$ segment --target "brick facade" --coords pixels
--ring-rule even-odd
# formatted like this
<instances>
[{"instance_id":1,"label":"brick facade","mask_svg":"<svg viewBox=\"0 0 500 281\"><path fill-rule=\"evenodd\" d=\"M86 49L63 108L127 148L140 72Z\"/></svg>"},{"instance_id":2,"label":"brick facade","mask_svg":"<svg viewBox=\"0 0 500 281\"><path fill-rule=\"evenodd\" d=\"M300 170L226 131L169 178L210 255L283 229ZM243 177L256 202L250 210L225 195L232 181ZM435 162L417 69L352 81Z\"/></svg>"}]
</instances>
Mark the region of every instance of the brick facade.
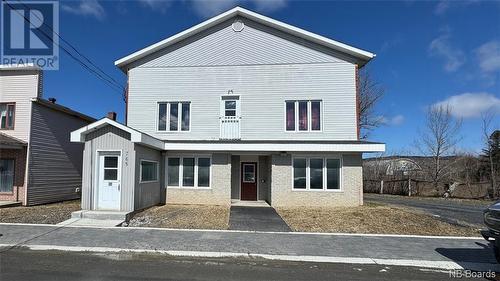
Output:
<instances>
[{"instance_id":1,"label":"brick facade","mask_svg":"<svg viewBox=\"0 0 500 281\"><path fill-rule=\"evenodd\" d=\"M0 149L0 159L13 159L15 167L14 176L14 186L12 192L0 192L0 201L21 201L24 206L25 204L25 197L26 187L25 182L26 160L26 147L21 149Z\"/></svg>"},{"instance_id":2,"label":"brick facade","mask_svg":"<svg viewBox=\"0 0 500 281\"><path fill-rule=\"evenodd\" d=\"M362 172L362 160L361 153L356 154L344 154L342 158L343 159L342 176L342 190L333 192L327 191L292 190L292 155L272 155L271 204L274 207L296 207L300 206L313 207L333 207L342 206L347 207L363 205L363 197L362 193L363 189Z\"/></svg>"}]
</instances>

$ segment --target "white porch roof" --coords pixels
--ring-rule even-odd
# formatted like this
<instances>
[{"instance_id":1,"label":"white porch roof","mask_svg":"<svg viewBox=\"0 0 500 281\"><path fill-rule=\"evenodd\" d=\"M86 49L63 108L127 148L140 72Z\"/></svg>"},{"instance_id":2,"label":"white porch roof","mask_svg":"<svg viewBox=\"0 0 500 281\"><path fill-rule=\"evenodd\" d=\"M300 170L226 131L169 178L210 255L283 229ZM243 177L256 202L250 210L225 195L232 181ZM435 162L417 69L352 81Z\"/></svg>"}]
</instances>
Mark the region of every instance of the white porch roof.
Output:
<instances>
[{"instance_id":1,"label":"white porch roof","mask_svg":"<svg viewBox=\"0 0 500 281\"><path fill-rule=\"evenodd\" d=\"M160 150L171 151L202 151L255 152L357 152L361 153L366 152L381 152L385 151L385 144L381 143L353 140L349 141L275 141L271 140L251 141L221 141L217 140L211 141L175 141L161 140L112 120L108 118L104 118L70 133L72 142L85 142L85 136L89 133L109 125L130 133L132 142L137 143Z\"/></svg>"}]
</instances>

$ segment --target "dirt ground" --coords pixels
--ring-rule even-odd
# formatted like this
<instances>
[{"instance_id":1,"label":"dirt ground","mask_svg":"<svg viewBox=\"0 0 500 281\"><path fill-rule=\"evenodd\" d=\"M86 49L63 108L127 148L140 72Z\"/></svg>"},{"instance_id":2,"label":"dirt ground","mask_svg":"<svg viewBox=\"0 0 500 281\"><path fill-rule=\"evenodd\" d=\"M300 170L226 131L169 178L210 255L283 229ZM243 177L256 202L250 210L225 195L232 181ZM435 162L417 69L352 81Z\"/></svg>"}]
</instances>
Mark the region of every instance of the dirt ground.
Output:
<instances>
[{"instance_id":1,"label":"dirt ground","mask_svg":"<svg viewBox=\"0 0 500 281\"><path fill-rule=\"evenodd\" d=\"M397 208L378 204L368 203L363 206L350 208L278 208L277 211L293 231L314 232L368 233L389 234L426 235L449 236L479 236L478 229L453 225L445 222L440 221L430 216L416 212L410 212Z\"/></svg>"},{"instance_id":2,"label":"dirt ground","mask_svg":"<svg viewBox=\"0 0 500 281\"><path fill-rule=\"evenodd\" d=\"M169 204L169 205L153 207L136 214L134 216L129 222L129 226L154 227L192 229L228 229L229 223L229 206L194 205L179 205Z\"/></svg>"},{"instance_id":3,"label":"dirt ground","mask_svg":"<svg viewBox=\"0 0 500 281\"><path fill-rule=\"evenodd\" d=\"M69 201L44 205L25 207L16 207L0 208L0 223L22 223L45 224L56 224L70 218L72 212L77 211L81 209L80 200L75 200Z\"/></svg>"}]
</instances>

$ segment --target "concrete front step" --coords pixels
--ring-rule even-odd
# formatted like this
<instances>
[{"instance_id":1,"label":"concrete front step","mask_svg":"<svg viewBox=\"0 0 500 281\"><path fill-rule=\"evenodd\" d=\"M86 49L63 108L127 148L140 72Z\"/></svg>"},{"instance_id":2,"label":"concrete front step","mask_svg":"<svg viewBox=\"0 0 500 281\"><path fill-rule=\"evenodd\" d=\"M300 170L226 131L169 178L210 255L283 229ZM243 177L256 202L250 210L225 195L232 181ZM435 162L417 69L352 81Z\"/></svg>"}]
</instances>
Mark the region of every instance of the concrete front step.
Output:
<instances>
[{"instance_id":1,"label":"concrete front step","mask_svg":"<svg viewBox=\"0 0 500 281\"><path fill-rule=\"evenodd\" d=\"M17 201L0 201L0 208L6 208L10 207L21 206L21 203L23 202Z\"/></svg>"},{"instance_id":2,"label":"concrete front step","mask_svg":"<svg viewBox=\"0 0 500 281\"><path fill-rule=\"evenodd\" d=\"M130 212L108 211L100 211L94 210L96 211L86 210L82 210L71 213L71 218L80 219L106 220L117 220L124 222L124 221L128 221Z\"/></svg>"},{"instance_id":3,"label":"concrete front step","mask_svg":"<svg viewBox=\"0 0 500 281\"><path fill-rule=\"evenodd\" d=\"M57 224L57 225L64 226L82 226L103 227L112 227L119 226L125 221L121 220L102 220L98 219L78 218L72 218L67 220Z\"/></svg>"}]
</instances>

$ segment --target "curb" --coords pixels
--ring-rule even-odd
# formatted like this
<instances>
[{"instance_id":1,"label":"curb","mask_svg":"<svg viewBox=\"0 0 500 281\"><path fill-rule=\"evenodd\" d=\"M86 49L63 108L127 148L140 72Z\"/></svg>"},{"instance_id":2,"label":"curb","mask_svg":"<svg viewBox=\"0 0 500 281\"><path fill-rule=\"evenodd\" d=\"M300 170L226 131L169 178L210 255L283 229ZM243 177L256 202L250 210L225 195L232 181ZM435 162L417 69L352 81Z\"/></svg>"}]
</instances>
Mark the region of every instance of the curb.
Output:
<instances>
[{"instance_id":1,"label":"curb","mask_svg":"<svg viewBox=\"0 0 500 281\"><path fill-rule=\"evenodd\" d=\"M479 271L483 271L494 270L498 272L500 269L500 265L487 263L458 263L451 261L412 260L396 259L363 258L357 257L341 257L319 256L281 255L250 253L220 252L186 251L161 250L149 249L134 249L122 248L100 247L59 246L55 245L27 245L5 244L0 244L0 249L5 248L11 249L14 248L26 248L36 251L46 251L50 250L57 251L80 252L103 253L129 253L160 254L178 257L220 258L261 258L269 260L273 260L297 262L330 263L353 264L378 265L414 267L448 270L460 270L467 269Z\"/></svg>"},{"instance_id":2,"label":"curb","mask_svg":"<svg viewBox=\"0 0 500 281\"><path fill-rule=\"evenodd\" d=\"M355 233L341 233L319 232L283 232L261 231L233 230L198 229L184 229L168 228L146 227L121 227L99 226L85 226L66 224L67 225L53 224L38 224L16 223L0 223L0 226L4 225L9 226L32 226L45 227L68 228L82 228L105 229L113 229L118 231L135 230L149 230L191 232L211 232L234 233L243 233L266 234L293 235L313 235L336 236L347 236L370 237L382 237L405 238L439 239L471 240L485 240L479 235L479 231L477 237L463 236L437 236L415 235L385 234Z\"/></svg>"}]
</instances>

